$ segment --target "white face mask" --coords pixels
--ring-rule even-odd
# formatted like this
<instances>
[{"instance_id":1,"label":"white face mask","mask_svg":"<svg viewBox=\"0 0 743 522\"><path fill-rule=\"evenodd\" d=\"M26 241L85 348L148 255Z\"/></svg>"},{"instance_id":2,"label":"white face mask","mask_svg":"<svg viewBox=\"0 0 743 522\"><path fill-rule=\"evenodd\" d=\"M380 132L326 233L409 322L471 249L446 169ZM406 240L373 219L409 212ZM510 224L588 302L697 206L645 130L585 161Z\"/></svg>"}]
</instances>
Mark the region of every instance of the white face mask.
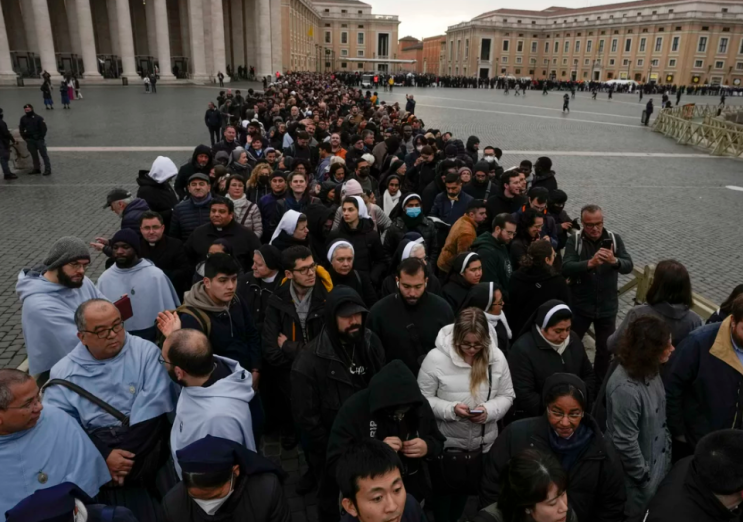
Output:
<instances>
[{"instance_id":1,"label":"white face mask","mask_svg":"<svg viewBox=\"0 0 743 522\"><path fill-rule=\"evenodd\" d=\"M418 152L422 151L423 146L421 145L420 145L416 147L416 149Z\"/></svg>"},{"instance_id":2,"label":"white face mask","mask_svg":"<svg viewBox=\"0 0 743 522\"><path fill-rule=\"evenodd\" d=\"M483 159L484 160L490 163L494 162L495 161L495 157L493 156L484 156Z\"/></svg>"},{"instance_id":3,"label":"white face mask","mask_svg":"<svg viewBox=\"0 0 743 522\"><path fill-rule=\"evenodd\" d=\"M233 492L234 480L234 475L232 476L230 487L230 491L225 497L217 499L203 500L192 498L193 501L208 515L214 515L221 506L229 499Z\"/></svg>"}]
</instances>

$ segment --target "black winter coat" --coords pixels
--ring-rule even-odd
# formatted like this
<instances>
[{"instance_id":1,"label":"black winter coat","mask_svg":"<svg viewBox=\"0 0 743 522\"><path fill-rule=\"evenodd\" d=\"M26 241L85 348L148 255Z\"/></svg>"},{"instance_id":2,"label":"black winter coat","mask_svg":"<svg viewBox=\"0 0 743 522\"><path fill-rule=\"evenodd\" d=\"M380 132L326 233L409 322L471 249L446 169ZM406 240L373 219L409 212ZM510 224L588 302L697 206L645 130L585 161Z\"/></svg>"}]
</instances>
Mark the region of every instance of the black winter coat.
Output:
<instances>
[{"instance_id":1,"label":"black winter coat","mask_svg":"<svg viewBox=\"0 0 743 522\"><path fill-rule=\"evenodd\" d=\"M416 232L420 234L424 240L429 266L435 267L437 262L440 250L437 239L437 231L434 223L425 217L416 226L410 227L405 221L411 219L406 217L399 217L395 218L386 232L384 243L384 249L388 256L392 257L395 253L399 244L407 232Z\"/></svg>"},{"instance_id":2,"label":"black winter coat","mask_svg":"<svg viewBox=\"0 0 743 522\"><path fill-rule=\"evenodd\" d=\"M522 196L516 196L509 198L504 195L502 187L498 187L494 194L491 195L486 204L488 219L487 223L492 223L493 219L499 214L504 213L512 214L520 209L528 201Z\"/></svg>"},{"instance_id":3,"label":"black winter coat","mask_svg":"<svg viewBox=\"0 0 743 522\"><path fill-rule=\"evenodd\" d=\"M341 285L348 286L358 293L367 309L369 309L378 301L378 297L371 280L368 274L354 269L345 276L339 274L332 269L332 265L328 269L332 279L334 287Z\"/></svg>"},{"instance_id":4,"label":"black winter coat","mask_svg":"<svg viewBox=\"0 0 743 522\"><path fill-rule=\"evenodd\" d=\"M570 332L570 341L562 355L549 346L537 330L537 326L533 325L530 331L520 336L509 350L508 361L516 397L513 408L516 418L535 417L543 412L542 393L546 379L556 373L570 373L578 376L585 382L588 393L588 404L590 405L595 395L595 376L581 339L574 332Z\"/></svg>"},{"instance_id":5,"label":"black winter coat","mask_svg":"<svg viewBox=\"0 0 743 522\"><path fill-rule=\"evenodd\" d=\"M291 513L279 477L273 473L264 473L245 475L243 469L235 484L234 491L230 497L218 510L216 514L209 516L192 500L183 482L179 482L163 499L164 522L223 522L246 521L275 522L291 522Z\"/></svg>"},{"instance_id":6,"label":"black winter coat","mask_svg":"<svg viewBox=\"0 0 743 522\"><path fill-rule=\"evenodd\" d=\"M28 114L24 114L21 118L19 124L19 133L24 140L28 140L30 139L37 140L44 139L47 133L47 127L44 118L33 112Z\"/></svg>"},{"instance_id":7,"label":"black winter coat","mask_svg":"<svg viewBox=\"0 0 743 522\"><path fill-rule=\"evenodd\" d=\"M260 239L251 231L233 220L220 230L210 222L196 228L185 243L185 249L190 261L194 266L199 262L205 260L210 246L216 239L226 239L232 247L234 256L241 264L244 272L252 267L254 251L261 247Z\"/></svg>"},{"instance_id":8,"label":"black winter coat","mask_svg":"<svg viewBox=\"0 0 743 522\"><path fill-rule=\"evenodd\" d=\"M218 142L212 147L212 154L216 157L217 152L223 151L227 153L230 157L232 153L239 145L237 138L231 142L227 142L224 138Z\"/></svg>"},{"instance_id":9,"label":"black winter coat","mask_svg":"<svg viewBox=\"0 0 743 522\"><path fill-rule=\"evenodd\" d=\"M148 176L149 171L145 170L140 170L137 180L139 187L136 197L144 200L152 211L158 212L162 216L164 221L165 229L169 230L173 209L178 203L178 197L169 182L159 183Z\"/></svg>"},{"instance_id":10,"label":"black winter coat","mask_svg":"<svg viewBox=\"0 0 743 522\"><path fill-rule=\"evenodd\" d=\"M377 302L370 311L368 327L378 335L385 350L385 360L390 361L399 359L403 361L416 376L421 363L429 351L434 348L437 335L441 328L454 322L454 314L450 305L443 298L426 291L413 308L406 304L400 296L398 291Z\"/></svg>"},{"instance_id":11,"label":"black winter coat","mask_svg":"<svg viewBox=\"0 0 743 522\"><path fill-rule=\"evenodd\" d=\"M123 209L121 220L121 229L125 229L128 228L134 230L140 235L140 222L142 214L150 209L146 201L139 198L135 198Z\"/></svg>"},{"instance_id":12,"label":"black winter coat","mask_svg":"<svg viewBox=\"0 0 743 522\"><path fill-rule=\"evenodd\" d=\"M180 200L185 199L188 194L187 190L188 180L194 173L200 173L208 175L213 165L213 155L209 146L205 145L198 145L195 149L189 162L181 166L174 182L174 188ZM197 161L197 157L202 154L207 155L209 159L206 165L202 168Z\"/></svg>"},{"instance_id":13,"label":"black winter coat","mask_svg":"<svg viewBox=\"0 0 743 522\"><path fill-rule=\"evenodd\" d=\"M586 414L581 422L586 424L593 430L593 436L581 455L568 472L568 499L571 509L576 513L578 521L603 522L620 522L624 520L624 506L626 497L622 464L611 442L604 437L596 423L590 415ZM499 435L490 451L484 459L483 472L479 502L481 509L499 500L501 474L511 458L527 449L536 449L546 454L552 454L559 460L559 456L552 451L549 440L549 432L551 428L544 414L542 416L517 421L511 424Z\"/></svg>"},{"instance_id":14,"label":"black winter coat","mask_svg":"<svg viewBox=\"0 0 743 522\"><path fill-rule=\"evenodd\" d=\"M207 127L212 128L217 128L221 127L222 121L221 115L220 111L216 108L212 109L210 108L205 111L205 123Z\"/></svg>"},{"instance_id":15,"label":"black winter coat","mask_svg":"<svg viewBox=\"0 0 743 522\"><path fill-rule=\"evenodd\" d=\"M210 222L210 206L211 194L209 194L205 200L200 202L196 202L191 199L187 199L177 204L173 210L170 227L168 234L169 235L182 241L186 242L192 233L199 227Z\"/></svg>"},{"instance_id":16,"label":"black winter coat","mask_svg":"<svg viewBox=\"0 0 743 522\"><path fill-rule=\"evenodd\" d=\"M363 304L358 294L348 287L339 286L329 296L325 311L325 325L320 335L310 342L305 349L299 352L293 364L291 376L292 388L292 407L294 418L305 436L309 437L310 455L314 469L323 469L328 440L333 423L340 408L353 394L367 386L369 381L384 365L384 350L378 337L366 327L367 314L363 314L360 338L354 347L341 345L337 327L337 311L343 303ZM364 368L364 374L351 374L349 360L352 353L356 365Z\"/></svg>"},{"instance_id":17,"label":"black winter coat","mask_svg":"<svg viewBox=\"0 0 743 522\"><path fill-rule=\"evenodd\" d=\"M659 486L655 495L649 505L647 517L643 522L725 522L740 521L741 511L740 507L732 511L725 507L714 494L702 484L696 471L693 456L689 456L677 462Z\"/></svg>"},{"instance_id":18,"label":"black winter coat","mask_svg":"<svg viewBox=\"0 0 743 522\"><path fill-rule=\"evenodd\" d=\"M3 119L2 115L0 113L0 149L10 150L10 145L14 143L14 137L10 132L6 123Z\"/></svg>"},{"instance_id":19,"label":"black winter coat","mask_svg":"<svg viewBox=\"0 0 743 522\"><path fill-rule=\"evenodd\" d=\"M301 351L309 342L321 333L325 319L325 304L328 294L332 287L329 276L325 270L319 267L311 299L310 309L303 329L290 292L290 280L284 281L269 299L262 332L262 345L264 361L273 367L290 367L297 353ZM280 348L278 341L279 334L285 335L287 339Z\"/></svg>"},{"instance_id":20,"label":"black winter coat","mask_svg":"<svg viewBox=\"0 0 743 522\"><path fill-rule=\"evenodd\" d=\"M527 321L539 306L552 299L556 299L569 304L569 293L566 280L562 275L545 270L523 268L513 273L509 281L508 293L509 297L504 309L514 336L518 336Z\"/></svg>"},{"instance_id":21,"label":"black winter coat","mask_svg":"<svg viewBox=\"0 0 743 522\"><path fill-rule=\"evenodd\" d=\"M327 246L340 239L346 240L354 246L354 268L359 271L368 274L373 282L378 285L387 271L390 263L390 257L385 253L378 233L374 228L374 223L370 218L360 219L356 229L351 229L345 221L341 220L338 228L330 233L326 242Z\"/></svg>"},{"instance_id":22,"label":"black winter coat","mask_svg":"<svg viewBox=\"0 0 743 522\"><path fill-rule=\"evenodd\" d=\"M550 192L558 189L558 185L556 180L554 171L547 172L536 172L535 177L532 183L532 188L540 187L547 188Z\"/></svg>"},{"instance_id":23,"label":"black winter coat","mask_svg":"<svg viewBox=\"0 0 743 522\"><path fill-rule=\"evenodd\" d=\"M239 275L236 293L241 300L246 303L250 311L257 330L261 333L265 317L266 309L270 298L278 287L282 278L281 274L277 274L273 282L267 283L255 277L252 271Z\"/></svg>"},{"instance_id":24,"label":"black winter coat","mask_svg":"<svg viewBox=\"0 0 743 522\"><path fill-rule=\"evenodd\" d=\"M160 240L152 246L143 238L140 244L140 257L148 259L154 263L156 267L162 270L172 283L178 294L182 298L184 292L190 287L190 283L194 268L189 262L185 252L183 242L178 239L165 235Z\"/></svg>"}]
</instances>

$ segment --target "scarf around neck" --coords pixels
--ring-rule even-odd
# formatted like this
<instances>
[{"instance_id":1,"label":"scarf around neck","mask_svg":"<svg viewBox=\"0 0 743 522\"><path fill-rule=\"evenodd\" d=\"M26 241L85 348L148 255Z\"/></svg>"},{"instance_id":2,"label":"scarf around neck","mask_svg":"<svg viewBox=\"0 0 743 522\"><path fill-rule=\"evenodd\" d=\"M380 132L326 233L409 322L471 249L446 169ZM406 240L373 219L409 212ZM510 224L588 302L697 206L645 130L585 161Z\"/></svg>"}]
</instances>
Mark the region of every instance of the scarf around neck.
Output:
<instances>
[{"instance_id":1,"label":"scarf around neck","mask_svg":"<svg viewBox=\"0 0 743 522\"><path fill-rule=\"evenodd\" d=\"M562 343L558 344L553 343L546 339L542 332L541 328L537 326L536 328L538 332L542 339L560 355L562 355L567 347L570 341L570 334Z\"/></svg>"}]
</instances>

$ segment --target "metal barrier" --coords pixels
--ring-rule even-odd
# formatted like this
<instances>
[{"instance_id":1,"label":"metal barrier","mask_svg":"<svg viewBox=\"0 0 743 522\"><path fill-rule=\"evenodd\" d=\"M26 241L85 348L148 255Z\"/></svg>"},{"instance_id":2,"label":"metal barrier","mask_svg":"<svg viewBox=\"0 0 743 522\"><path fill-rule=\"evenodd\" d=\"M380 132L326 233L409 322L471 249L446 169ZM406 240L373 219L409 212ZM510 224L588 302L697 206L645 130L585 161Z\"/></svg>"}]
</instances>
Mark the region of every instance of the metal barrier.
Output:
<instances>
[{"instance_id":1,"label":"metal barrier","mask_svg":"<svg viewBox=\"0 0 743 522\"><path fill-rule=\"evenodd\" d=\"M653 130L675 139L680 144L696 146L707 149L713 155L739 157L743 156L743 127L726 120L727 115L743 112L740 106L687 105L661 110L653 125Z\"/></svg>"},{"instance_id":2,"label":"metal barrier","mask_svg":"<svg viewBox=\"0 0 743 522\"><path fill-rule=\"evenodd\" d=\"M647 293L652 283L655 269L655 265L646 265L642 269L635 267L632 273L632 279L619 288L619 296L621 297L635 289L635 296L633 300L635 304L645 304ZM705 320L717 310L719 306L708 299L698 294L692 293L693 301L692 310Z\"/></svg>"}]
</instances>

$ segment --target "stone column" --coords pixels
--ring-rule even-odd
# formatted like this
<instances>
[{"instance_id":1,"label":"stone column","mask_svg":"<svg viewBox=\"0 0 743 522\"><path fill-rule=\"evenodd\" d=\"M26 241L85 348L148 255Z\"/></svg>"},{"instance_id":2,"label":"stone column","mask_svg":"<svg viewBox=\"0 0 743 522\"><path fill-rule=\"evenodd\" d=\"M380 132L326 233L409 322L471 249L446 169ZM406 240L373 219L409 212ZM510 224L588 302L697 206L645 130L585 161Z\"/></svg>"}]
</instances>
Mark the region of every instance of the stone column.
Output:
<instances>
[{"instance_id":1,"label":"stone column","mask_svg":"<svg viewBox=\"0 0 743 522\"><path fill-rule=\"evenodd\" d=\"M134 45L132 27L129 4L129 0L116 0L117 29L119 38L120 57L122 64L122 77L127 77L134 80L137 76L136 71Z\"/></svg>"},{"instance_id":2,"label":"stone column","mask_svg":"<svg viewBox=\"0 0 743 522\"><path fill-rule=\"evenodd\" d=\"M259 30L258 40L256 45L257 57L257 76L261 78L265 76L272 76L271 46L272 42L271 37L271 11L270 0L256 0L257 9L256 18L258 20Z\"/></svg>"},{"instance_id":3,"label":"stone column","mask_svg":"<svg viewBox=\"0 0 743 522\"><path fill-rule=\"evenodd\" d=\"M161 79L174 79L172 72L169 31L167 7L166 0L154 0L154 6L156 27L157 39L157 55L159 63L160 75Z\"/></svg>"},{"instance_id":4,"label":"stone column","mask_svg":"<svg viewBox=\"0 0 743 522\"><path fill-rule=\"evenodd\" d=\"M77 13L78 23L79 39L82 51L82 57L85 71L83 77L86 78L96 78L100 79L101 75L98 71L98 66L92 17L90 5L90 0L76 0L75 5Z\"/></svg>"},{"instance_id":5,"label":"stone column","mask_svg":"<svg viewBox=\"0 0 743 522\"><path fill-rule=\"evenodd\" d=\"M61 80L61 76L58 71L56 61L51 24L48 7L47 0L31 0L31 4L35 25L36 40L38 44L42 70L46 70L51 76L51 80Z\"/></svg>"},{"instance_id":6,"label":"stone column","mask_svg":"<svg viewBox=\"0 0 743 522\"><path fill-rule=\"evenodd\" d=\"M270 0L271 8L270 16L271 20L271 53L272 73L275 74L277 70L283 73L283 62L282 15L282 0ZM304 38L306 34L301 33L302 27L298 36L300 41ZM287 12L287 21L291 23L289 12Z\"/></svg>"},{"instance_id":7,"label":"stone column","mask_svg":"<svg viewBox=\"0 0 743 522\"><path fill-rule=\"evenodd\" d=\"M117 19L117 11L116 0L106 0L106 7L109 25L109 29L111 41L112 54L116 55L120 60L121 56L120 43Z\"/></svg>"},{"instance_id":8,"label":"stone column","mask_svg":"<svg viewBox=\"0 0 743 522\"><path fill-rule=\"evenodd\" d=\"M244 36L243 25L244 21L243 12L243 0L231 0L230 5L231 11L230 16L232 27L232 65L235 70L240 66L247 66L245 54Z\"/></svg>"},{"instance_id":9,"label":"stone column","mask_svg":"<svg viewBox=\"0 0 743 522\"><path fill-rule=\"evenodd\" d=\"M248 75L250 70L250 66L254 66L257 76L258 66L256 55L256 49L257 29L256 16L257 12L256 5L256 0L244 0L243 15L244 13L245 41L245 64L248 70Z\"/></svg>"},{"instance_id":10,"label":"stone column","mask_svg":"<svg viewBox=\"0 0 743 522\"><path fill-rule=\"evenodd\" d=\"M4 16L2 11L2 7L0 4L0 84L5 83L11 83L15 82L16 76L15 72L13 71L9 45L9 41L4 20Z\"/></svg>"},{"instance_id":11,"label":"stone column","mask_svg":"<svg viewBox=\"0 0 743 522\"><path fill-rule=\"evenodd\" d=\"M146 40L147 42L147 54L156 59L158 55L157 46L158 37L157 33L153 0L148 0L145 5L145 19L147 31L146 30L147 36ZM134 17L137 17L136 11ZM141 52L138 54L145 54ZM154 63L153 65L153 71L154 69Z\"/></svg>"},{"instance_id":12,"label":"stone column","mask_svg":"<svg viewBox=\"0 0 743 522\"><path fill-rule=\"evenodd\" d=\"M211 0L211 27L214 75L216 77L219 72L223 73L225 82L229 82L230 78L227 74L226 69L224 17L222 0Z\"/></svg>"},{"instance_id":13,"label":"stone column","mask_svg":"<svg viewBox=\"0 0 743 522\"><path fill-rule=\"evenodd\" d=\"M204 43L203 9L202 0L188 0L190 47L191 51L192 79L201 82L209 81L206 72Z\"/></svg>"},{"instance_id":14,"label":"stone column","mask_svg":"<svg viewBox=\"0 0 743 522\"><path fill-rule=\"evenodd\" d=\"M80 56L82 56L82 50L81 37L79 25L79 18L77 12L77 2L74 0L67 0L64 4L66 11L68 24L68 28L70 36L71 52Z\"/></svg>"},{"instance_id":15,"label":"stone column","mask_svg":"<svg viewBox=\"0 0 743 522\"><path fill-rule=\"evenodd\" d=\"M32 7L29 2L21 4L19 1L20 8L22 13L23 25L28 50L39 55L38 43L37 42L35 24Z\"/></svg>"}]
</instances>

